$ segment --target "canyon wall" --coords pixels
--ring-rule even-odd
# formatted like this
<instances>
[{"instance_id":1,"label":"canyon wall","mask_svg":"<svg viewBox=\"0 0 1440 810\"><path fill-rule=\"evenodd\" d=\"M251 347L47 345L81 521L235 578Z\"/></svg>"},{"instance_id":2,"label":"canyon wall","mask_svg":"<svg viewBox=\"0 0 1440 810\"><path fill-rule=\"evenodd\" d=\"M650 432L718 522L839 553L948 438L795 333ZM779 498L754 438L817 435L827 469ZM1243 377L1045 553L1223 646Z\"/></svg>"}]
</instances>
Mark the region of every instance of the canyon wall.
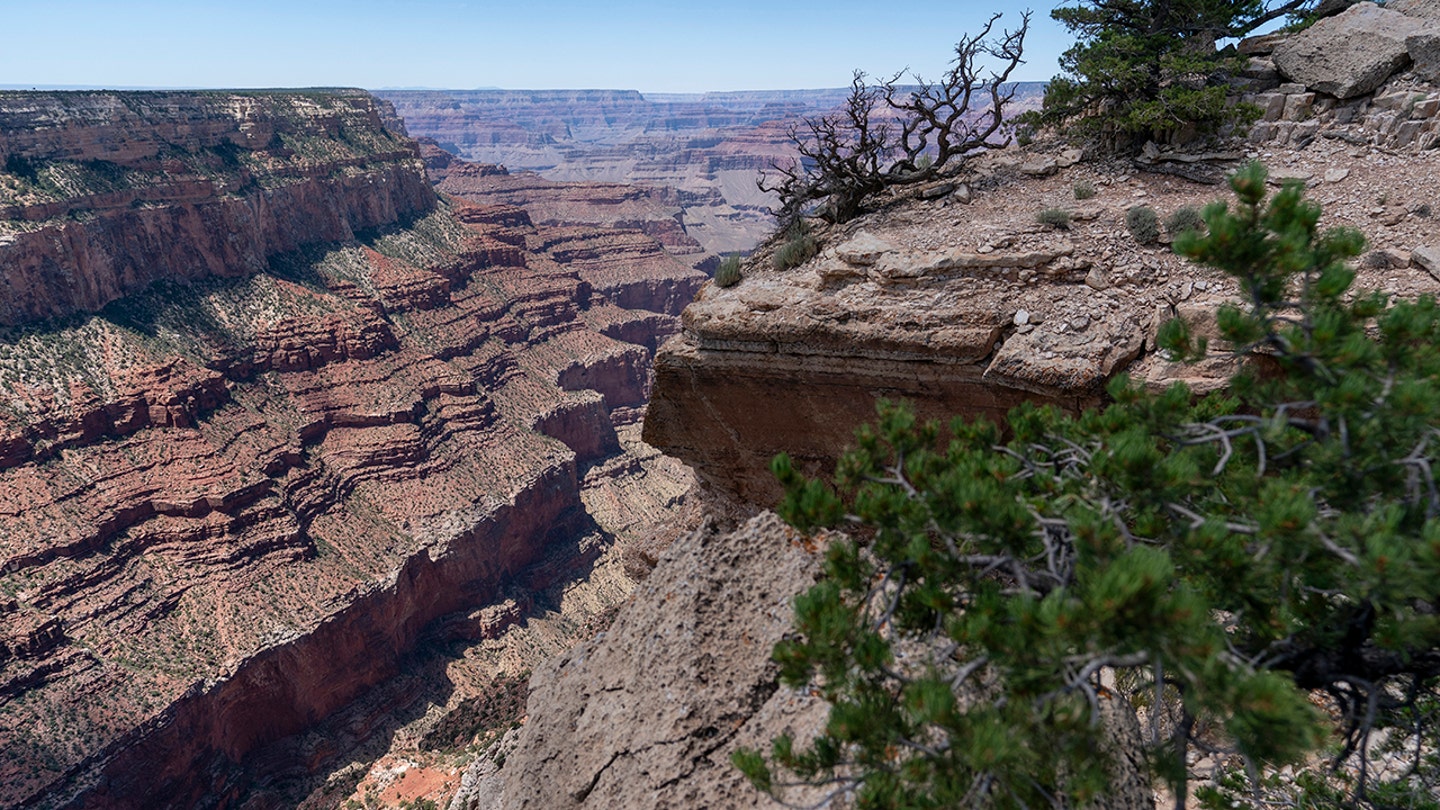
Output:
<instances>
[{"instance_id":1,"label":"canyon wall","mask_svg":"<svg viewBox=\"0 0 1440 810\"><path fill-rule=\"evenodd\" d=\"M537 226L521 206L437 201L418 152L385 105L356 90L285 93L0 93L0 278L6 286L0 349L0 806L67 807L274 806L250 793L273 749L398 676L416 645L428 638L490 638L524 616L515 588L543 588L589 566L614 538L610 524L652 519L684 484L634 438L650 385L650 347L677 328L676 314L705 278L642 235ZM343 749L321 742L297 770L323 770ZM606 239L621 239L630 253L609 262Z\"/></svg>"},{"instance_id":2,"label":"canyon wall","mask_svg":"<svg viewBox=\"0 0 1440 810\"><path fill-rule=\"evenodd\" d=\"M0 186L0 258L5 283L0 325L91 311L160 279L174 281L249 274L263 269L269 257L310 243L351 239L356 231L388 225L432 210L436 198L424 182L413 141L382 123L382 105L361 91L328 94L218 93L0 93L0 156L6 172Z\"/></svg>"}]
</instances>

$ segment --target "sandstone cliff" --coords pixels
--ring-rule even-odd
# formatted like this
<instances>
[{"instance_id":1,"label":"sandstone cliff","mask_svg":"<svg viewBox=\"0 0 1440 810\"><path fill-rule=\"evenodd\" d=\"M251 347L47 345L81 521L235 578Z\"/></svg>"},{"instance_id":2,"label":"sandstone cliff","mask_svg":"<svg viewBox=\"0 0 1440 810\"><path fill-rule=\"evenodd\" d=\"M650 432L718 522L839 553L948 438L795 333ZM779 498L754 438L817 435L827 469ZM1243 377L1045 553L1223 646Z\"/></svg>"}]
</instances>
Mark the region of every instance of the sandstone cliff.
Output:
<instances>
[{"instance_id":1,"label":"sandstone cliff","mask_svg":"<svg viewBox=\"0 0 1440 810\"><path fill-rule=\"evenodd\" d=\"M290 794L275 775L326 771L350 742L393 728L367 702L415 661L412 652L422 640L495 639L527 615L528 596L589 569L627 526L655 521L688 485L683 472L636 442L636 422L649 390L650 350L704 275L677 262L647 267L634 282L585 242L598 236L537 227L521 207L437 202L417 152L383 104L357 92L0 94L0 275L7 289L0 357L0 807L271 806ZM276 747L346 707L362 707L332 740ZM654 242L633 252L665 255Z\"/></svg>"}]
</instances>

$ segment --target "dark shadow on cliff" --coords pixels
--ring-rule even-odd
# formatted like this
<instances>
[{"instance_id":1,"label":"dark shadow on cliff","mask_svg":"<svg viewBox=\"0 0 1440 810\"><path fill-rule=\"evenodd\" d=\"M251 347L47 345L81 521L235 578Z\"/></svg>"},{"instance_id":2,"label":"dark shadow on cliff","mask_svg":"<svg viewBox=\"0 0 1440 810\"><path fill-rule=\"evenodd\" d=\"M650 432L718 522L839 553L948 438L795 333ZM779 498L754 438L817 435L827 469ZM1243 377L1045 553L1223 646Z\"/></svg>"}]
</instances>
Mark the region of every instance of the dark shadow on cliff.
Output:
<instances>
[{"instance_id":1,"label":"dark shadow on cliff","mask_svg":"<svg viewBox=\"0 0 1440 810\"><path fill-rule=\"evenodd\" d=\"M339 806L354 792L376 760L393 751L400 754L461 753L473 743L504 732L523 715L530 667L518 672L497 672L491 677L477 677L475 662L509 628L527 628L535 618L558 616L566 589L590 577L598 559L614 544L615 538L603 532L586 513L578 511L553 529L544 558L501 582L488 599L478 601L471 609L443 616L428 624L417 647L400 659L398 674L365 692L361 697L304 732L268 745L247 757L240 765L217 763L211 784L232 786L208 796L210 807L277 808L331 808ZM594 622L576 624L570 634L577 641L603 630L613 616L613 609ZM513 604L519 608L501 628L485 621L490 609Z\"/></svg>"}]
</instances>

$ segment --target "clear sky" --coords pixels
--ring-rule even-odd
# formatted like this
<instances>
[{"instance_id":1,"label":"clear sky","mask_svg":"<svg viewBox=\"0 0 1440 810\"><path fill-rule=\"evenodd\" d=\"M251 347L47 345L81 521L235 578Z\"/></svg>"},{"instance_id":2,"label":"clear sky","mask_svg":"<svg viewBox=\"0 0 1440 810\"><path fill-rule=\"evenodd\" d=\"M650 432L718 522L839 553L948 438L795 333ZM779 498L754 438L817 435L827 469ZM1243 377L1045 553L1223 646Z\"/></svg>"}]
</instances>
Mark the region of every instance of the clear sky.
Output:
<instances>
[{"instance_id":1,"label":"clear sky","mask_svg":"<svg viewBox=\"0 0 1440 810\"><path fill-rule=\"evenodd\" d=\"M0 18L8 35L0 52L0 86L76 85L102 87L268 87L321 86L549 89L596 88L675 92L847 86L853 68L886 76L907 66L929 79L939 75L960 34L978 29L993 10L1007 13L1002 23L1017 24L1022 6L1004 2L847 0L742 0L735 2L520 0L231 0L221 3L208 0L0 0ZM1041 0L1034 13L1021 80L1048 80L1069 39L1047 15L1056 0Z\"/></svg>"}]
</instances>

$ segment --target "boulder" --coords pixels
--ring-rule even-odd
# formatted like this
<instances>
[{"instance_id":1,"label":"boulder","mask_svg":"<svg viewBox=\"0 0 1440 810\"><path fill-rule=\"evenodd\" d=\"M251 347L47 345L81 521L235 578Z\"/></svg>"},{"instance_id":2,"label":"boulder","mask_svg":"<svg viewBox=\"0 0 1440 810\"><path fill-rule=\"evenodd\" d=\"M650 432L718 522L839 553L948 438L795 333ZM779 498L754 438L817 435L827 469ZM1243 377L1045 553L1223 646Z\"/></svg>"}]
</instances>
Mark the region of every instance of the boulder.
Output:
<instances>
[{"instance_id":1,"label":"boulder","mask_svg":"<svg viewBox=\"0 0 1440 810\"><path fill-rule=\"evenodd\" d=\"M1289 34L1275 33L1247 37L1238 43L1237 49L1239 54L1249 56L1268 56L1287 38Z\"/></svg>"},{"instance_id":2,"label":"boulder","mask_svg":"<svg viewBox=\"0 0 1440 810\"><path fill-rule=\"evenodd\" d=\"M1422 20L1363 1L1335 16L1323 19L1279 45L1274 52L1274 62L1282 75L1311 89L1344 99L1353 98L1373 91L1394 73L1408 64L1410 59L1406 38L1427 28Z\"/></svg>"},{"instance_id":3,"label":"boulder","mask_svg":"<svg viewBox=\"0 0 1440 810\"><path fill-rule=\"evenodd\" d=\"M1411 253L1412 262L1419 266L1436 279L1440 281L1440 247L1429 245L1415 247Z\"/></svg>"}]
</instances>

